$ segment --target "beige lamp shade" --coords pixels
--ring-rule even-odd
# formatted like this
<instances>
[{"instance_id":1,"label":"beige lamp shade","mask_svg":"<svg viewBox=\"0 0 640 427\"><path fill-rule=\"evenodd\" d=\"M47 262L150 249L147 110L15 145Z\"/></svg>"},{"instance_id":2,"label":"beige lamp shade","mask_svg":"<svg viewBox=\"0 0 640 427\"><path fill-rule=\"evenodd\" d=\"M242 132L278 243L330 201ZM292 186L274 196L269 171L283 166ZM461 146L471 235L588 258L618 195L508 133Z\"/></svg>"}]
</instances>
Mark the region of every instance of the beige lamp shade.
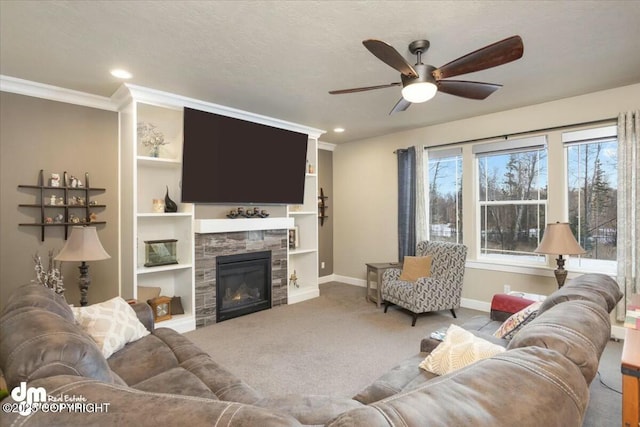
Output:
<instances>
[{"instance_id":1,"label":"beige lamp shade","mask_svg":"<svg viewBox=\"0 0 640 427\"><path fill-rule=\"evenodd\" d=\"M109 259L110 255L104 249L98 237L97 232L95 227L83 226L74 226L68 239L65 245L60 252L54 259L58 261L93 261Z\"/></svg>"},{"instance_id":2,"label":"beige lamp shade","mask_svg":"<svg viewBox=\"0 0 640 427\"><path fill-rule=\"evenodd\" d=\"M559 255L576 255L585 254L586 252L579 244L575 238L570 228L569 223L562 223L559 222L555 223L547 224L542 240L534 252L537 253Z\"/></svg>"}]
</instances>

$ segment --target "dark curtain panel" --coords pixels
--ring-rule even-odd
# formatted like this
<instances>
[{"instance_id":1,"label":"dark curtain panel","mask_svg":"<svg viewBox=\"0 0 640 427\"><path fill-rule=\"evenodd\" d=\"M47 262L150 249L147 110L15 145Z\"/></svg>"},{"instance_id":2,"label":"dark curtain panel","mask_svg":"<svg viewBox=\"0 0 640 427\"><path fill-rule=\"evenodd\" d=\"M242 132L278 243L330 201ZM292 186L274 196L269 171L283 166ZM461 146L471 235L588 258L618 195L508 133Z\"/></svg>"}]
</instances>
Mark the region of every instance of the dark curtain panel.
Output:
<instances>
[{"instance_id":1,"label":"dark curtain panel","mask_svg":"<svg viewBox=\"0 0 640 427\"><path fill-rule=\"evenodd\" d=\"M416 156L415 147L411 147L407 149L397 150L398 170L398 229L399 261L403 261L404 256L414 256L416 247L416 230L415 226L416 212Z\"/></svg>"}]
</instances>

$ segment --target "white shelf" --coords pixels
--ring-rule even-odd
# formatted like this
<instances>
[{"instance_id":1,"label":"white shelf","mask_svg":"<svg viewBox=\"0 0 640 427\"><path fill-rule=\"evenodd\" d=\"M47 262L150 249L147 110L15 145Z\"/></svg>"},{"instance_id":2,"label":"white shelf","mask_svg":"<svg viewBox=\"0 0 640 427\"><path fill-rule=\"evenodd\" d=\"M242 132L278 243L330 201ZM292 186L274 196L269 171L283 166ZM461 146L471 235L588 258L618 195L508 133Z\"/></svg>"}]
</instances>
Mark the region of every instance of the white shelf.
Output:
<instances>
[{"instance_id":1,"label":"white shelf","mask_svg":"<svg viewBox=\"0 0 640 427\"><path fill-rule=\"evenodd\" d=\"M162 272L177 270L181 270L191 268L194 266L190 264L173 264L164 266L150 267L138 267L136 271L137 274L148 274Z\"/></svg>"},{"instance_id":2,"label":"white shelf","mask_svg":"<svg viewBox=\"0 0 640 427\"><path fill-rule=\"evenodd\" d=\"M181 160L175 159L164 158L141 156L137 156L137 161L138 165L150 166L169 167L180 167L182 163Z\"/></svg>"},{"instance_id":3,"label":"white shelf","mask_svg":"<svg viewBox=\"0 0 640 427\"><path fill-rule=\"evenodd\" d=\"M317 249L291 249L293 250L289 250L289 255L299 255L304 254L317 252Z\"/></svg>"},{"instance_id":4,"label":"white shelf","mask_svg":"<svg viewBox=\"0 0 640 427\"><path fill-rule=\"evenodd\" d=\"M138 213L137 216L139 218L157 218L178 217L191 217L193 213L189 212L176 212L174 213Z\"/></svg>"},{"instance_id":5,"label":"white shelf","mask_svg":"<svg viewBox=\"0 0 640 427\"><path fill-rule=\"evenodd\" d=\"M288 213L291 215L317 215L317 212L315 211L292 211Z\"/></svg>"}]
</instances>

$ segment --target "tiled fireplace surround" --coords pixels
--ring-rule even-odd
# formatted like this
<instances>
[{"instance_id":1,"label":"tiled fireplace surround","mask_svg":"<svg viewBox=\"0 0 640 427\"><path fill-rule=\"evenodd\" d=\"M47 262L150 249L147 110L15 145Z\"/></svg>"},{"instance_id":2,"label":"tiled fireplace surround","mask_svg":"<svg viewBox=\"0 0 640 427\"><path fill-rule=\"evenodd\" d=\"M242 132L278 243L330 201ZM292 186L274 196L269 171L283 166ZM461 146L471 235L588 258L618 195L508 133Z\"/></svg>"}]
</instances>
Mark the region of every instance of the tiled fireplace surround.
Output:
<instances>
[{"instance_id":1,"label":"tiled fireplace surround","mask_svg":"<svg viewBox=\"0 0 640 427\"><path fill-rule=\"evenodd\" d=\"M242 231L233 232L195 233L195 292L196 314L196 328L216 323L216 257L221 256L263 251L271 251L272 291L272 307L287 304L287 256L288 234L286 229L276 229L272 230Z\"/></svg>"}]
</instances>

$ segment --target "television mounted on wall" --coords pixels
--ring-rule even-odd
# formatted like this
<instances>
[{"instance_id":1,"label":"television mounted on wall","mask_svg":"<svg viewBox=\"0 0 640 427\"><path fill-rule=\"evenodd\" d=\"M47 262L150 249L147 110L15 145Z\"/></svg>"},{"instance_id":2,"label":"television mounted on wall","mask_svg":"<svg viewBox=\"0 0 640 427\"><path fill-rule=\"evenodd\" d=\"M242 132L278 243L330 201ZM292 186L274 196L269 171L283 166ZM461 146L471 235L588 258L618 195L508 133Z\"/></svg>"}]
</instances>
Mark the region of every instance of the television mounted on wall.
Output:
<instances>
[{"instance_id":1,"label":"television mounted on wall","mask_svg":"<svg viewBox=\"0 0 640 427\"><path fill-rule=\"evenodd\" d=\"M182 173L182 201L189 203L216 204L302 204L304 197L308 136L302 133L184 107L184 139Z\"/></svg>"}]
</instances>

